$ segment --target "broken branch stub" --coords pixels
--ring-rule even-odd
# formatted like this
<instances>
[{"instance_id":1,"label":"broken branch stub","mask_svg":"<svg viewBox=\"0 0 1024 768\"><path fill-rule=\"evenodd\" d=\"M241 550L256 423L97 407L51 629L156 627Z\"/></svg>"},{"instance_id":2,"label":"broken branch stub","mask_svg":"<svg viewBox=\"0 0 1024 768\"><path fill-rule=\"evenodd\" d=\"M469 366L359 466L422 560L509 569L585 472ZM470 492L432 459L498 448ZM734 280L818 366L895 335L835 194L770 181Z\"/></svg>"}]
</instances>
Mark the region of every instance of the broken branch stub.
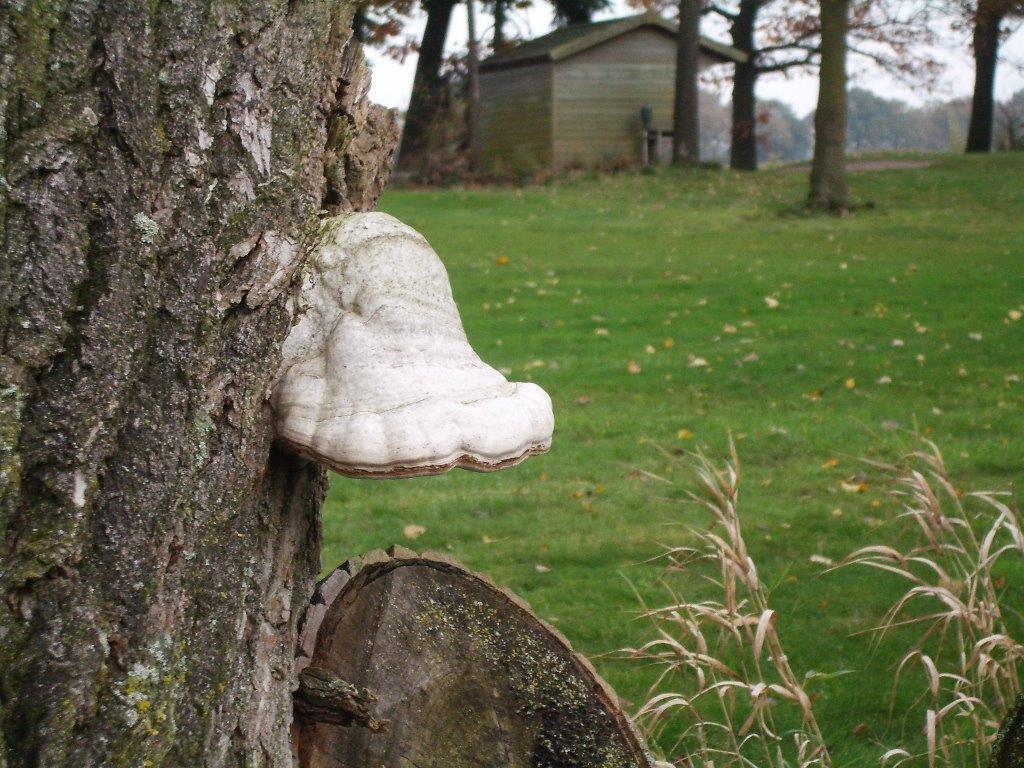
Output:
<instances>
[{"instance_id":1,"label":"broken branch stub","mask_svg":"<svg viewBox=\"0 0 1024 768\"><path fill-rule=\"evenodd\" d=\"M454 467L486 472L514 465L549 448L554 422L549 396L533 383L511 383L477 356L466 338L443 264L421 234L382 212L340 215L325 221L320 242L308 259L297 310L299 317L284 345L281 373L273 395L278 437L299 452L348 476L403 477L443 473Z\"/></svg>"},{"instance_id":2,"label":"broken branch stub","mask_svg":"<svg viewBox=\"0 0 1024 768\"><path fill-rule=\"evenodd\" d=\"M293 747L299 768L337 768L357 766L447 768L652 768L650 757L613 693L584 658L574 653L564 637L537 618L521 600L443 556L395 549L388 554L377 552L345 564L320 584L303 622L297 668L321 670L373 694L372 718L389 722L386 730L375 732L363 727L299 720L293 732Z\"/></svg>"},{"instance_id":3,"label":"broken branch stub","mask_svg":"<svg viewBox=\"0 0 1024 768\"><path fill-rule=\"evenodd\" d=\"M377 699L373 694L333 675L320 668L309 666L298 672L298 687L293 696L294 719L304 722L321 722L342 725L357 725L375 731L386 730L387 723L373 718L372 711Z\"/></svg>"}]
</instances>

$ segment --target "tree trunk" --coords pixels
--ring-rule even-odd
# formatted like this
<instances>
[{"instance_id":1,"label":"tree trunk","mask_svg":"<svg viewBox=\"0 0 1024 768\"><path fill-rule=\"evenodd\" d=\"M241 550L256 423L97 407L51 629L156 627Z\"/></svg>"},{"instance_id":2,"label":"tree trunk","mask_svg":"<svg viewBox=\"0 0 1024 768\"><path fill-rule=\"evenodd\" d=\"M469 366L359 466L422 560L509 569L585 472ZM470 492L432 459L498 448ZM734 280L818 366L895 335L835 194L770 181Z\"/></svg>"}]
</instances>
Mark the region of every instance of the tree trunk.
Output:
<instances>
[{"instance_id":1,"label":"tree trunk","mask_svg":"<svg viewBox=\"0 0 1024 768\"><path fill-rule=\"evenodd\" d=\"M481 171L483 152L483 143L480 106L479 63L478 44L476 34L476 20L474 0L465 0L467 13L468 50L467 65L468 71L467 116L468 138L468 154L470 171L477 172Z\"/></svg>"},{"instance_id":2,"label":"tree trunk","mask_svg":"<svg viewBox=\"0 0 1024 768\"><path fill-rule=\"evenodd\" d=\"M758 166L758 146L756 104L756 85L759 73L754 50L754 31L760 0L741 0L737 13L731 24L732 46L748 55L748 61L735 65L732 98L732 107L730 167L736 170L755 171Z\"/></svg>"},{"instance_id":3,"label":"tree trunk","mask_svg":"<svg viewBox=\"0 0 1024 768\"><path fill-rule=\"evenodd\" d=\"M428 147L428 137L437 117L438 108L441 102L441 68L447 35L455 0L423 0L427 13L427 21L420 47L411 95L401 140L398 162L399 169L410 170L419 166Z\"/></svg>"},{"instance_id":4,"label":"tree trunk","mask_svg":"<svg viewBox=\"0 0 1024 768\"><path fill-rule=\"evenodd\" d=\"M355 10L352 24L354 37L361 43L366 44L368 41L368 17L367 13L368 3L359 3Z\"/></svg>"},{"instance_id":5,"label":"tree trunk","mask_svg":"<svg viewBox=\"0 0 1024 768\"><path fill-rule=\"evenodd\" d=\"M1000 28L1003 16L998 10L982 0L979 4L976 12L973 35L973 52L975 63L975 78L966 148L966 153L986 153L991 151L994 119L994 91L1000 32Z\"/></svg>"},{"instance_id":6,"label":"tree trunk","mask_svg":"<svg viewBox=\"0 0 1024 768\"><path fill-rule=\"evenodd\" d=\"M555 26L569 26L577 24L590 23L594 10L604 5L600 0L552 0L555 13Z\"/></svg>"},{"instance_id":7,"label":"tree trunk","mask_svg":"<svg viewBox=\"0 0 1024 768\"><path fill-rule=\"evenodd\" d=\"M499 53L505 48L506 40L504 29L507 22L507 4L508 0L494 0L493 11L493 25L492 48L494 53Z\"/></svg>"},{"instance_id":8,"label":"tree trunk","mask_svg":"<svg viewBox=\"0 0 1024 768\"><path fill-rule=\"evenodd\" d=\"M156 3L140 0L55 0L6 6L0 13L0 145L2 268L0 275L0 489L0 767L21 768L288 766L296 625L319 572L319 506L327 484L323 470L273 447L272 417L266 399L293 315L288 294L322 212L371 208L382 186L394 135L391 115L365 103L367 72L358 43L350 42L353 3L332 0Z\"/></svg>"},{"instance_id":9,"label":"tree trunk","mask_svg":"<svg viewBox=\"0 0 1024 768\"><path fill-rule=\"evenodd\" d=\"M809 206L813 209L841 213L845 212L849 206L845 159L845 150L847 119L847 74L846 70L847 36L849 21L849 0L820 0L821 24L821 57L818 102L814 120L815 141L810 182Z\"/></svg>"},{"instance_id":10,"label":"tree trunk","mask_svg":"<svg viewBox=\"0 0 1024 768\"><path fill-rule=\"evenodd\" d=\"M698 88L700 41L701 0L679 0L679 24L677 40L676 70L673 127L673 164L696 167L700 159L699 136L699 92Z\"/></svg>"}]
</instances>

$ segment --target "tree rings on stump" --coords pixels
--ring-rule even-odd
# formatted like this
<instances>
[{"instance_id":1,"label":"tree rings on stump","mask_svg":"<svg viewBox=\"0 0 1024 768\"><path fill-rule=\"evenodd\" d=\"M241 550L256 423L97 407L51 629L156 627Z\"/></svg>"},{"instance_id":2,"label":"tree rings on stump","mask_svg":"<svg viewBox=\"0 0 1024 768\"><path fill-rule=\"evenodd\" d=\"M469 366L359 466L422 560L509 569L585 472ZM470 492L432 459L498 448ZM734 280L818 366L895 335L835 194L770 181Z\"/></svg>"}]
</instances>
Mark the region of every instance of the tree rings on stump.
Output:
<instances>
[{"instance_id":1,"label":"tree rings on stump","mask_svg":"<svg viewBox=\"0 0 1024 768\"><path fill-rule=\"evenodd\" d=\"M375 730L356 723L345 725L297 717L293 732L293 746L299 767L311 768L650 768L651 760L613 693L584 658L574 653L564 637L536 617L521 600L443 556L395 548L346 563L321 582L306 613L296 668L339 679L370 696L373 719L386 725Z\"/></svg>"}]
</instances>

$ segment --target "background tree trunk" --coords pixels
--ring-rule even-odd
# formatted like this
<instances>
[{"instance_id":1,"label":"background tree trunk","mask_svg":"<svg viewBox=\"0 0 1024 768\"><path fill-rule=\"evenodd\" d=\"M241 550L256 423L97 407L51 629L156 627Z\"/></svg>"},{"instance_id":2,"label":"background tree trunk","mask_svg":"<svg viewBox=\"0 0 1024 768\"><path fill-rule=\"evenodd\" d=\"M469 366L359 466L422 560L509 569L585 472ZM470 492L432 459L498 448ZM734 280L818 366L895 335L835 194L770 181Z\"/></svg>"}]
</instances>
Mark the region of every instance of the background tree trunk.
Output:
<instances>
[{"instance_id":1,"label":"background tree trunk","mask_svg":"<svg viewBox=\"0 0 1024 768\"><path fill-rule=\"evenodd\" d=\"M813 209L844 213L849 206L845 159L845 150L847 119L847 74L846 70L847 36L849 21L849 0L820 0L821 26L821 57L818 101L814 119L815 139L810 182L809 206Z\"/></svg>"},{"instance_id":2,"label":"background tree trunk","mask_svg":"<svg viewBox=\"0 0 1024 768\"><path fill-rule=\"evenodd\" d=\"M1001 21L1003 17L1001 13L983 0L979 4L975 15L973 35L973 52L975 64L975 78L966 148L966 153L991 152L994 121L994 93Z\"/></svg>"},{"instance_id":3,"label":"background tree trunk","mask_svg":"<svg viewBox=\"0 0 1024 768\"><path fill-rule=\"evenodd\" d=\"M555 16L555 26L565 26L590 22L595 11L608 6L607 0L552 0Z\"/></svg>"},{"instance_id":4,"label":"background tree trunk","mask_svg":"<svg viewBox=\"0 0 1024 768\"><path fill-rule=\"evenodd\" d=\"M699 69L701 0L679 0L679 22L677 45L673 127L673 164L692 166L698 165L700 158L699 135L699 91L698 87Z\"/></svg>"},{"instance_id":5,"label":"background tree trunk","mask_svg":"<svg viewBox=\"0 0 1024 768\"><path fill-rule=\"evenodd\" d=\"M507 20L508 0L493 0L493 24L492 49L494 53L499 53L504 49L506 44L505 27Z\"/></svg>"},{"instance_id":6,"label":"background tree trunk","mask_svg":"<svg viewBox=\"0 0 1024 768\"><path fill-rule=\"evenodd\" d=\"M427 12L426 24L420 47L410 100L406 114L397 164L401 170L410 170L419 166L427 149L427 140L437 117L438 108L441 102L441 68L447 35L455 0L424 0L423 4Z\"/></svg>"},{"instance_id":7,"label":"background tree trunk","mask_svg":"<svg viewBox=\"0 0 1024 768\"><path fill-rule=\"evenodd\" d=\"M479 53L476 26L475 0L465 0L467 13L468 54L467 59L468 80L467 99L468 155L470 171L477 172L481 170L483 154L483 141L481 119L479 73Z\"/></svg>"},{"instance_id":8,"label":"background tree trunk","mask_svg":"<svg viewBox=\"0 0 1024 768\"><path fill-rule=\"evenodd\" d=\"M360 42L364 44L368 42L368 17L367 13L368 7L368 3L358 3L354 12L352 25L354 37Z\"/></svg>"},{"instance_id":9,"label":"background tree trunk","mask_svg":"<svg viewBox=\"0 0 1024 768\"><path fill-rule=\"evenodd\" d=\"M735 64L732 97L731 140L730 151L730 167L736 170L756 171L758 166L758 146L756 106L756 85L759 73L754 48L754 31L760 0L741 0L737 13L731 24L732 45L749 56L747 62Z\"/></svg>"},{"instance_id":10,"label":"background tree trunk","mask_svg":"<svg viewBox=\"0 0 1024 768\"><path fill-rule=\"evenodd\" d=\"M275 450L267 395L292 318L288 292L322 212L372 208L382 186L394 138L393 116L366 103L367 73L358 44L350 41L353 4L334 0L154 3L142 0L55 0L6 6L0 13L0 174L3 178L0 399L0 762L8 768L288 766L296 624L319 572L319 507L327 482L321 468Z\"/></svg>"}]
</instances>

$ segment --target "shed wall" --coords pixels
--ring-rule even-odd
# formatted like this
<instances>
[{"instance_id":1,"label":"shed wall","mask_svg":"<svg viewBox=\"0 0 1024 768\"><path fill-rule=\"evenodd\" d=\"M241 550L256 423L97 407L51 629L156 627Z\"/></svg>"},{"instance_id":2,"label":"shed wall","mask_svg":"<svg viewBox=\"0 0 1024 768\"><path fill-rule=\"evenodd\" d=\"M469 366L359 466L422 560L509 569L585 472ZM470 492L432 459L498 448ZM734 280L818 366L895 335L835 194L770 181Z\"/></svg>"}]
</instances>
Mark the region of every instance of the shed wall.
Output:
<instances>
[{"instance_id":1,"label":"shed wall","mask_svg":"<svg viewBox=\"0 0 1024 768\"><path fill-rule=\"evenodd\" d=\"M636 163L640 155L640 108L645 105L653 107L654 127L661 130L671 130L675 66L675 40L670 34L648 27L638 29L554 64L553 75L553 165L559 168L571 165L589 166L619 162ZM716 62L702 53L701 69Z\"/></svg>"},{"instance_id":2,"label":"shed wall","mask_svg":"<svg viewBox=\"0 0 1024 768\"><path fill-rule=\"evenodd\" d=\"M481 120L485 162L492 170L530 170L552 166L552 66L549 61L534 64L482 71L480 77L481 103Z\"/></svg>"}]
</instances>

